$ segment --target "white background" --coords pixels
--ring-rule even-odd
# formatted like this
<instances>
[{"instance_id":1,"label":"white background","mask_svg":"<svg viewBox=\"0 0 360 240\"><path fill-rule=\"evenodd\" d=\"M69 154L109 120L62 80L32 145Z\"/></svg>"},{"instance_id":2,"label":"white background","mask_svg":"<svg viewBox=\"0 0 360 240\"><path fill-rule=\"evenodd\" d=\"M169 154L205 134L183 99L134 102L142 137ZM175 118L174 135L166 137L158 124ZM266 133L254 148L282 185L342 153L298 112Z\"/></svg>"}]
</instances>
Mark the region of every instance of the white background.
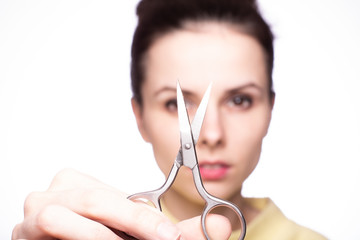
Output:
<instances>
[{"instance_id":1,"label":"white background","mask_svg":"<svg viewBox=\"0 0 360 240\"><path fill-rule=\"evenodd\" d=\"M143 142L137 130L130 106L129 56L132 33L136 22L135 13L136 1L92 1L78 0L52 1L0 0L0 239L9 239L14 225L22 220L23 202L28 193L35 190L45 190L56 172L66 167L71 167L94 176L129 193L158 187L164 180L153 159L151 147ZM274 78L277 96L272 125L264 143L263 153L259 166L244 185L245 196L270 196L288 217L333 239L360 239L360 123L360 2L356 0L303 0L261 0L261 8L276 34L276 54Z\"/></svg>"}]
</instances>

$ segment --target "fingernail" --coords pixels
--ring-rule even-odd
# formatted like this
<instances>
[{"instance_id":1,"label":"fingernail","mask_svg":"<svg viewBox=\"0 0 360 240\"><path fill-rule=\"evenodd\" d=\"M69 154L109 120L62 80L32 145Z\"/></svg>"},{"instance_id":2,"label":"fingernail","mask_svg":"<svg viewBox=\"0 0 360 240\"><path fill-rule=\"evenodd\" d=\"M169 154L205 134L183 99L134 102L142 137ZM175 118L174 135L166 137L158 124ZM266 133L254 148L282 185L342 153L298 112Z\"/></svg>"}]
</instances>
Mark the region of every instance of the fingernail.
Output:
<instances>
[{"instance_id":1,"label":"fingernail","mask_svg":"<svg viewBox=\"0 0 360 240\"><path fill-rule=\"evenodd\" d=\"M180 238L180 234L181 234L179 230L172 224L170 223L166 222L159 224L159 225L157 229L158 235L159 236L161 240L176 240Z\"/></svg>"}]
</instances>

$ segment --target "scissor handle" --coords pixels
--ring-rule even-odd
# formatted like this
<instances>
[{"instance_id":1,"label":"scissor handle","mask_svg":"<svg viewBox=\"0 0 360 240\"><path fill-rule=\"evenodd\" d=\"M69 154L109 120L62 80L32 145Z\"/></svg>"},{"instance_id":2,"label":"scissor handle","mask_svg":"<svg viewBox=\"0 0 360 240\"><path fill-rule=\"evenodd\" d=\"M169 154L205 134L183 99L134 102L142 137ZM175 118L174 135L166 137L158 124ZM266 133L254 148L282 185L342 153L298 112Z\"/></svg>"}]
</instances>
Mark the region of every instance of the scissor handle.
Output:
<instances>
[{"instance_id":1,"label":"scissor handle","mask_svg":"<svg viewBox=\"0 0 360 240\"><path fill-rule=\"evenodd\" d=\"M160 200L161 196L170 188L174 181L178 172L180 167L182 167L176 162L175 162L172 167L168 176L165 183L158 189L151 191L144 192L138 193L128 196L128 199L133 200L147 200L151 202L154 206L156 208L162 211Z\"/></svg>"},{"instance_id":2,"label":"scissor handle","mask_svg":"<svg viewBox=\"0 0 360 240\"><path fill-rule=\"evenodd\" d=\"M230 209L235 213L240 221L240 228L241 232L239 237L238 239L242 240L245 238L246 230L246 223L245 219L243 215L237 206L232 203L229 202L218 198L211 195L206 191L202 183L202 182L198 165L196 165L192 170L194 181L195 184L199 194L203 198L206 203L205 207L201 216L201 223L203 232L207 240L211 239L210 238L207 232L205 222L206 218L210 212L214 209L218 207L226 207Z\"/></svg>"},{"instance_id":3,"label":"scissor handle","mask_svg":"<svg viewBox=\"0 0 360 240\"><path fill-rule=\"evenodd\" d=\"M205 200L206 204L201 217L201 223L203 232L207 240L211 239L210 238L206 229L205 220L209 213L213 210L218 207L226 207L232 210L237 216L240 221L240 228L241 232L238 239L243 240L245 236L246 230L246 223L244 218L241 212L237 206L229 202L215 197L209 194L203 187L198 167L197 164L192 170L195 184L198 191L201 197ZM151 202L154 207L162 211L160 200L161 196L170 188L174 181L181 165L179 163L175 162L169 174L165 183L158 189L151 191L138 193L128 196L128 199L133 200L147 200Z\"/></svg>"},{"instance_id":4,"label":"scissor handle","mask_svg":"<svg viewBox=\"0 0 360 240\"><path fill-rule=\"evenodd\" d=\"M241 232L238 239L242 240L245 238L246 230L246 223L244 218L241 212L237 206L231 203L215 197L210 195L209 194L206 198L206 205L202 214L201 219L201 223L203 232L207 240L211 239L210 238L206 229L206 227L205 222L206 218L211 211L218 207L226 207L232 210L237 216L240 222L240 228Z\"/></svg>"}]
</instances>

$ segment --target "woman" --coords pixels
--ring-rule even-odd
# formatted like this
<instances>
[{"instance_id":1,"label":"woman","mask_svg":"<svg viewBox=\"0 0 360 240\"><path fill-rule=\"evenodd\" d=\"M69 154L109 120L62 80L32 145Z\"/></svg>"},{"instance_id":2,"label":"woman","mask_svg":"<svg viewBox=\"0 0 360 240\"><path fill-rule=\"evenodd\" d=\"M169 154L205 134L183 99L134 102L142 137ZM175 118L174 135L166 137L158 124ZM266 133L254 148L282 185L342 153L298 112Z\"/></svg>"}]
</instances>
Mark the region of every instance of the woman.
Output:
<instances>
[{"instance_id":1,"label":"woman","mask_svg":"<svg viewBox=\"0 0 360 240\"><path fill-rule=\"evenodd\" d=\"M156 160L164 175L168 174L179 145L176 103L176 80L180 80L189 112L192 117L208 84L212 81L213 87L197 148L200 169L205 188L213 195L230 201L239 206L243 213L248 224L247 239L324 239L323 237L288 220L269 199L246 199L241 196L242 184L255 168L259 159L263 139L268 131L275 95L272 86L273 50L271 31L260 15L253 1L220 0L142 0L137 9L139 21L133 40L131 73L133 94L132 104L139 130L144 140L152 144ZM116 239L120 238L113 232L120 230L141 239L203 239L199 216L203 208L201 200L193 186L191 174L187 169L181 169L174 186L162 197L166 215L150 208L146 205L132 202L126 199L126 195L89 177L71 170L62 171L54 179L48 191L30 194L25 203L25 217L23 222L16 226L13 232L13 239ZM227 239L231 232L229 222L216 214L209 218L207 225L211 236L215 239Z\"/></svg>"}]
</instances>

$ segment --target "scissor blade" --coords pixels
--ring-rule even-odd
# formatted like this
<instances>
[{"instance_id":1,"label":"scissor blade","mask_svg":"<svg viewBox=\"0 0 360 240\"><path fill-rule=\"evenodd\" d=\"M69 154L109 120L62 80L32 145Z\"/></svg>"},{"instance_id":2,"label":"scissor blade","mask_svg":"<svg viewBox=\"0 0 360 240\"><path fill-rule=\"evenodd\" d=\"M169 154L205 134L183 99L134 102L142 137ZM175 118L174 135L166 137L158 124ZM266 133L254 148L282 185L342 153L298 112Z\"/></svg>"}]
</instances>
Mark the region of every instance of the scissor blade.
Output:
<instances>
[{"instance_id":1,"label":"scissor blade","mask_svg":"<svg viewBox=\"0 0 360 240\"><path fill-rule=\"evenodd\" d=\"M181 147L177 156L176 160L180 165L184 165L192 169L197 164L197 160L195 148L196 141L198 140L201 127L204 118L209 97L210 90L211 84L208 88L202 100L196 113L192 124L190 125L189 117L187 111L184 98L182 92L179 82L177 84L177 99L178 113L181 143ZM191 130L194 125L195 130Z\"/></svg>"},{"instance_id":2,"label":"scissor blade","mask_svg":"<svg viewBox=\"0 0 360 240\"><path fill-rule=\"evenodd\" d=\"M196 146L196 144L198 140L201 128L205 115L209 98L212 85L212 83L210 83L204 95L198 108L196 112L193 120L191 124L192 133L193 135L194 143Z\"/></svg>"},{"instance_id":3,"label":"scissor blade","mask_svg":"<svg viewBox=\"0 0 360 240\"><path fill-rule=\"evenodd\" d=\"M187 141L191 140L192 143L191 134L191 129L188 115L186 107L185 102L181 88L179 82L177 82L177 100L178 114L180 133L180 137L182 140L185 134L186 139L183 139ZM188 139L186 138L190 137L190 139ZM190 135L191 136L186 136L186 135Z\"/></svg>"},{"instance_id":4,"label":"scissor blade","mask_svg":"<svg viewBox=\"0 0 360 240\"><path fill-rule=\"evenodd\" d=\"M212 83L210 83L206 91L196 112L192 122L191 123L191 128L192 134L194 141L195 146L197 142L199 137L202 125L205 115L209 98L212 85ZM178 110L178 114L184 116L186 115L187 117L183 119L185 124L185 122L189 122L188 114L186 108L186 104L185 104L181 88L179 83L178 81L177 88L177 94L178 108L180 105L180 109ZM182 114L185 113L187 114Z\"/></svg>"},{"instance_id":5,"label":"scissor blade","mask_svg":"<svg viewBox=\"0 0 360 240\"><path fill-rule=\"evenodd\" d=\"M178 156L176 161L181 165L183 165L192 169L197 165L197 161L195 149L195 144L193 139L191 127L188 115L186 108L185 102L179 82L177 84L177 100L178 114L180 134L181 146L179 151Z\"/></svg>"}]
</instances>

